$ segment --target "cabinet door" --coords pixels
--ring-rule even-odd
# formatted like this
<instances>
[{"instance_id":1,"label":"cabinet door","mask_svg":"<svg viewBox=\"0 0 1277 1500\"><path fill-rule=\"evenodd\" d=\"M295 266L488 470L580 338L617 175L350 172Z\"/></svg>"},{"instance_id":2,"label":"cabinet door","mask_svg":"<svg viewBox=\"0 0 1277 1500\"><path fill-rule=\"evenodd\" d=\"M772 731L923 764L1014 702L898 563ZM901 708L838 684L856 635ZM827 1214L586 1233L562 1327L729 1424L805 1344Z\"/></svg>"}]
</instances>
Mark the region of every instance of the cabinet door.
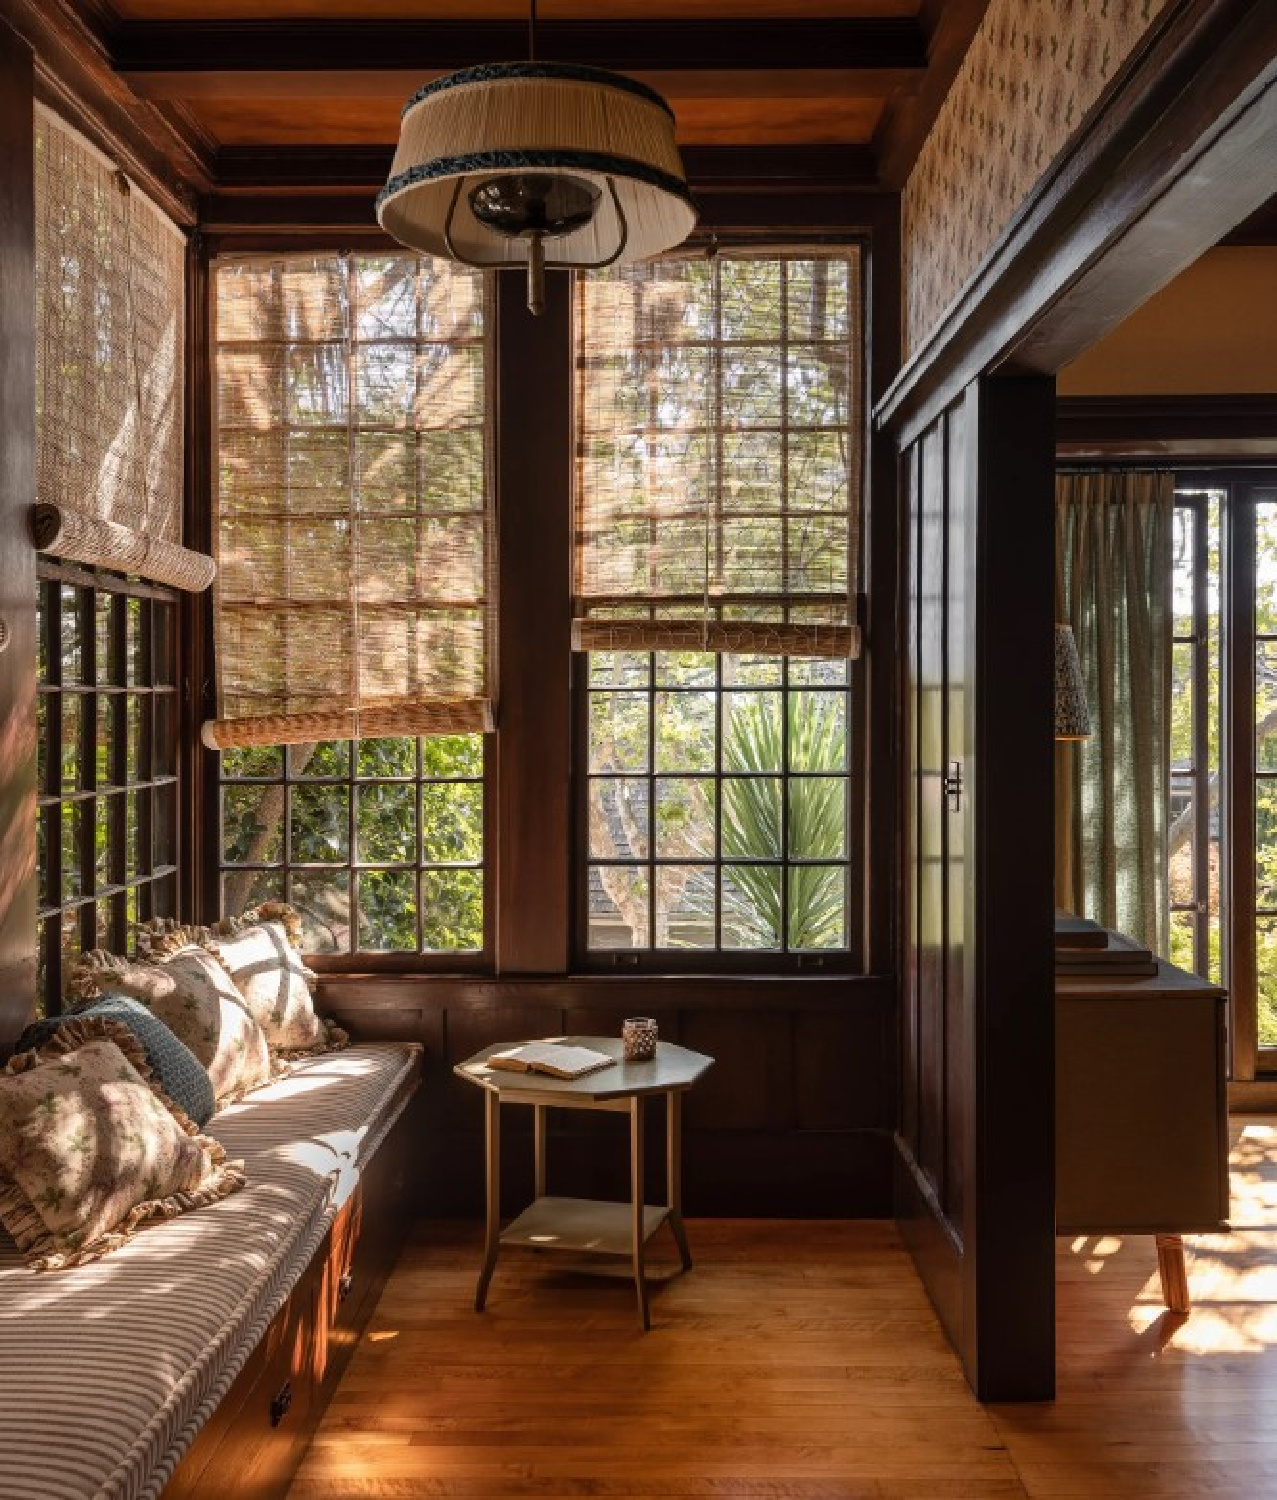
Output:
<instances>
[{"instance_id":1,"label":"cabinet door","mask_svg":"<svg viewBox=\"0 0 1277 1500\"><path fill-rule=\"evenodd\" d=\"M1219 995L1123 997L1061 996L1057 1001L1057 1220L1060 1233L1179 1233L1217 1230L1228 1213L1227 1135L1224 1066L1224 1001Z\"/></svg>"}]
</instances>

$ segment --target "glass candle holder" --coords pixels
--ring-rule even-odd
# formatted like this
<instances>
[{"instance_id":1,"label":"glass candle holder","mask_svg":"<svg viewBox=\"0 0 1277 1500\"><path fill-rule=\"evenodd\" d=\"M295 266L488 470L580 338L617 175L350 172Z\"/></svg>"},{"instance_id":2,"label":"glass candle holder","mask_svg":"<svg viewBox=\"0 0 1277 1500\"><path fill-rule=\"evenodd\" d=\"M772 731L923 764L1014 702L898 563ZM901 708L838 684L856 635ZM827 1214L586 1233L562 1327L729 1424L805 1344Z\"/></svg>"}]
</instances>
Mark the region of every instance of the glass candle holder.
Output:
<instances>
[{"instance_id":1,"label":"glass candle holder","mask_svg":"<svg viewBox=\"0 0 1277 1500\"><path fill-rule=\"evenodd\" d=\"M627 1018L623 1021L622 1036L624 1057L626 1061L650 1061L655 1057L659 1033L657 1020L645 1017Z\"/></svg>"}]
</instances>

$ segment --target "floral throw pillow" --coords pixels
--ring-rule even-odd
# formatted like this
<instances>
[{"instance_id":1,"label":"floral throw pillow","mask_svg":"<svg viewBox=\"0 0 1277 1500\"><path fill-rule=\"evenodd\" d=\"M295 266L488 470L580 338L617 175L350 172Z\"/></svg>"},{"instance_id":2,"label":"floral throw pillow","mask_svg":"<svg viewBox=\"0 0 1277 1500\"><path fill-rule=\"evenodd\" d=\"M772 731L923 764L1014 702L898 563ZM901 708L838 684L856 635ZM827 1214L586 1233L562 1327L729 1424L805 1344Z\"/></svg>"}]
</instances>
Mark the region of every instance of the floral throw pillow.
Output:
<instances>
[{"instance_id":1,"label":"floral throw pillow","mask_svg":"<svg viewBox=\"0 0 1277 1500\"><path fill-rule=\"evenodd\" d=\"M36 1270L54 1270L83 1264L121 1247L146 1221L178 1215L221 1199L244 1185L242 1164L228 1164L220 1144L198 1134L195 1126L154 1087L144 1049L122 1024L113 1036L79 1040L71 1027L64 1028L42 1051L19 1053L0 1076L0 1220Z\"/></svg>"},{"instance_id":2,"label":"floral throw pillow","mask_svg":"<svg viewBox=\"0 0 1277 1500\"><path fill-rule=\"evenodd\" d=\"M168 1098L203 1129L216 1110L216 1100L209 1074L190 1050L165 1023L137 1001L122 995L107 995L74 1013L56 1015L33 1022L21 1033L15 1051L41 1050L62 1028L75 1027L78 1035L87 1036L90 1028L101 1023L101 1034L111 1034L107 1023L123 1025L139 1039L151 1066L153 1079Z\"/></svg>"},{"instance_id":3,"label":"floral throw pillow","mask_svg":"<svg viewBox=\"0 0 1277 1500\"><path fill-rule=\"evenodd\" d=\"M160 953L196 942L220 959L252 1016L261 1026L272 1049L297 1056L339 1049L349 1043L348 1035L333 1022L322 1019L315 1011L313 1000L315 976L305 964L298 949L300 921L293 907L281 902L267 902L237 918L226 919L210 927L183 927L158 919L140 929L140 940L151 953Z\"/></svg>"},{"instance_id":4,"label":"floral throw pillow","mask_svg":"<svg viewBox=\"0 0 1277 1500\"><path fill-rule=\"evenodd\" d=\"M106 992L123 994L140 1002L171 1029L208 1071L218 1103L226 1103L271 1080L274 1072L265 1034L249 1012L228 973L215 956L196 945L178 945L174 951L148 961L128 961L98 950L84 956L71 973L70 990L79 1000L91 1000Z\"/></svg>"}]
</instances>

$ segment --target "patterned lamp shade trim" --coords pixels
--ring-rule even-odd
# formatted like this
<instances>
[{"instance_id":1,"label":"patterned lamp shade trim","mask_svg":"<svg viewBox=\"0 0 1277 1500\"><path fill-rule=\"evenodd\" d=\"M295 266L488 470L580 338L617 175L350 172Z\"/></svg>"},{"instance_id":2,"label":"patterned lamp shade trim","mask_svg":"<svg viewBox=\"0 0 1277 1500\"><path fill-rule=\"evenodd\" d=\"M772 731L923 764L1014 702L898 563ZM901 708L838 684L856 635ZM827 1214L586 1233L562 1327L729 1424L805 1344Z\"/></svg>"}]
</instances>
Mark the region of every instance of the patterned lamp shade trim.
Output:
<instances>
[{"instance_id":1,"label":"patterned lamp shade trim","mask_svg":"<svg viewBox=\"0 0 1277 1500\"><path fill-rule=\"evenodd\" d=\"M1079 655L1073 631L1069 625L1057 623L1055 627L1055 739L1060 740L1079 740L1089 738L1092 732Z\"/></svg>"}]
</instances>

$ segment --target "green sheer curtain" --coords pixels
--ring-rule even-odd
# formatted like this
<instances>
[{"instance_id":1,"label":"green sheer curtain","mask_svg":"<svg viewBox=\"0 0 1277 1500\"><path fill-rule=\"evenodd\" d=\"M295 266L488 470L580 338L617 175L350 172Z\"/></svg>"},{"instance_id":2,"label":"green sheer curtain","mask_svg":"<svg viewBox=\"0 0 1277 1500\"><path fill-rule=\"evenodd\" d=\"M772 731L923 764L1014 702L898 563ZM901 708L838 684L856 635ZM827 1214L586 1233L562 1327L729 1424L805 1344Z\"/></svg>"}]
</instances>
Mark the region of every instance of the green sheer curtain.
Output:
<instances>
[{"instance_id":1,"label":"green sheer curtain","mask_svg":"<svg viewBox=\"0 0 1277 1500\"><path fill-rule=\"evenodd\" d=\"M1093 732L1090 740L1056 745L1056 904L1115 929L1165 954L1170 946L1167 853L1172 616L1173 474L1117 469L1057 474L1057 619L1072 625L1079 649Z\"/></svg>"}]
</instances>

